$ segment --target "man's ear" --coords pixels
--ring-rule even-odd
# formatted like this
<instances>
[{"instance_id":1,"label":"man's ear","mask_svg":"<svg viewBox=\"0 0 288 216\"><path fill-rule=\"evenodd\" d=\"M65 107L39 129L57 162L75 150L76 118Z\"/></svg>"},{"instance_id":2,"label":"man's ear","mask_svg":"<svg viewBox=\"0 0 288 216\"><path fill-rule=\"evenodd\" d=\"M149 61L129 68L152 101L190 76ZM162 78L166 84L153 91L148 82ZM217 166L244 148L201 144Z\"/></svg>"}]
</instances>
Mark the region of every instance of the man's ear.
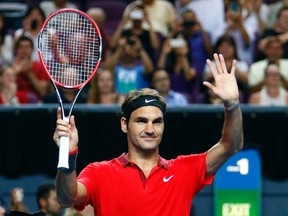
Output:
<instances>
[{"instance_id":1,"label":"man's ear","mask_svg":"<svg viewBox=\"0 0 288 216\"><path fill-rule=\"evenodd\" d=\"M121 117L121 130L125 133L127 133L128 123L125 117Z\"/></svg>"}]
</instances>

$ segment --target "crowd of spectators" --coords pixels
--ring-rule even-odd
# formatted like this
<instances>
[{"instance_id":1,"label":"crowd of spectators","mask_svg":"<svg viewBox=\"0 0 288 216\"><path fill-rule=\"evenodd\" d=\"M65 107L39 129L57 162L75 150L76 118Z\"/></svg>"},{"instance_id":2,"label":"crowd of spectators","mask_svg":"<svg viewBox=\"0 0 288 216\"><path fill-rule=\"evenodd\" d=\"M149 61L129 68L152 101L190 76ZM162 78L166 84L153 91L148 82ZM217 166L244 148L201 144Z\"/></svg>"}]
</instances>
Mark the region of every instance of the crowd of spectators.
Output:
<instances>
[{"instance_id":1,"label":"crowd of spectators","mask_svg":"<svg viewBox=\"0 0 288 216\"><path fill-rule=\"evenodd\" d=\"M18 105L30 103L57 103L57 99L38 56L37 48L39 31L46 18L55 11L62 8L76 8L85 12L94 19L99 26L103 40L103 49L101 65L94 80L89 83L77 103L121 103L126 93L131 90L137 88L161 86L157 77L168 74L168 81L169 91L182 95L188 104L199 103L214 103L213 96L203 87L202 82L206 80L212 81L206 65L206 59L211 59L213 53L223 54L228 68L234 58L238 61L236 75L241 96L241 103L261 104L254 99L256 94L267 90L267 79L266 72L271 64L278 65L279 71L279 84L282 92L287 93L288 87L288 42L288 0L207 0L203 1L195 0L149 0L121 1L122 8L117 8L113 11L101 7L100 1L81 1L54 0L48 1L31 1L18 1L27 5L27 9L21 20L21 26L13 29L10 18L5 16L5 10L0 10L0 104L7 105ZM66 103L70 102L75 94L64 89L60 91ZM121 13L111 32L111 25L107 24L112 13ZM164 98L176 105L177 97L173 98L173 94L165 93ZM105 4L111 4L115 4L116 0L107 0ZM269 97L277 98L281 95L275 93Z\"/></svg>"}]
</instances>

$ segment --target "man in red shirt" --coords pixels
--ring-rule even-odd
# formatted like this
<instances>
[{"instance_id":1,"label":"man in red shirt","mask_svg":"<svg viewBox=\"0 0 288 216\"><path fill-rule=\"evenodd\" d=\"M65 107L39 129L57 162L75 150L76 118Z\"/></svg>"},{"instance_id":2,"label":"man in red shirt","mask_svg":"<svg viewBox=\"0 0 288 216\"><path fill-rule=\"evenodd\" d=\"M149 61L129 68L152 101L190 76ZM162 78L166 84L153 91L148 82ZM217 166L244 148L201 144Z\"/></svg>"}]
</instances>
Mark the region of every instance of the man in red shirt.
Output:
<instances>
[{"instance_id":1,"label":"man in red shirt","mask_svg":"<svg viewBox=\"0 0 288 216\"><path fill-rule=\"evenodd\" d=\"M78 147L78 134L75 122L73 115L68 123L62 120L60 107L57 112L57 124L53 139L59 145L60 136L70 136L69 170L59 170L56 179L57 196L60 203L63 207L73 206L79 211L89 204L93 206L95 215L100 216L112 215L151 216L179 216L190 215L190 208L193 197L206 185L211 183L216 172L229 158L242 148L243 142L242 115L239 106L239 94L235 76L235 60L230 73L227 72L223 56L215 54L216 70L208 59L207 63L214 77L215 85L207 82L202 83L207 87L223 101L225 108L225 119L221 140L207 151L201 154L183 155L171 160L166 160L159 155L159 145L161 141L164 129L164 120L163 116L166 110L166 105L163 99L156 90L150 89L134 90L129 92L122 106L121 130L127 134L128 148L128 153L124 153L119 157L109 161L95 162L84 168L77 178L75 170Z\"/></svg>"}]
</instances>

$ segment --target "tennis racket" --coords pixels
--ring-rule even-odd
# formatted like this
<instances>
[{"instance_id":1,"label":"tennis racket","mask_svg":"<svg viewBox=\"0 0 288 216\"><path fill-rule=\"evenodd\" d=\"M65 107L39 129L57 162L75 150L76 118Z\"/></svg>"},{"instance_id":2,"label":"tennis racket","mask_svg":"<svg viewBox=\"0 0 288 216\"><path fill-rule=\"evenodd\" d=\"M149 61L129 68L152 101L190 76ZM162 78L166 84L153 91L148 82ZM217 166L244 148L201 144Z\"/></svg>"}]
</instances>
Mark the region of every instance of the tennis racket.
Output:
<instances>
[{"instance_id":1,"label":"tennis racket","mask_svg":"<svg viewBox=\"0 0 288 216\"><path fill-rule=\"evenodd\" d=\"M55 12L46 19L39 33L38 40L38 53L41 61L54 87L62 112L62 117L65 121L69 122L72 111L76 101L82 89L92 78L96 72L101 60L102 48L102 41L101 34L97 25L88 15L81 11L74 9L63 9ZM63 136L60 140L59 150L58 169L69 169L69 137ZM61 96L59 90L62 88L67 90L76 91L75 96L73 101L70 105L69 113L66 116Z\"/></svg>"}]
</instances>

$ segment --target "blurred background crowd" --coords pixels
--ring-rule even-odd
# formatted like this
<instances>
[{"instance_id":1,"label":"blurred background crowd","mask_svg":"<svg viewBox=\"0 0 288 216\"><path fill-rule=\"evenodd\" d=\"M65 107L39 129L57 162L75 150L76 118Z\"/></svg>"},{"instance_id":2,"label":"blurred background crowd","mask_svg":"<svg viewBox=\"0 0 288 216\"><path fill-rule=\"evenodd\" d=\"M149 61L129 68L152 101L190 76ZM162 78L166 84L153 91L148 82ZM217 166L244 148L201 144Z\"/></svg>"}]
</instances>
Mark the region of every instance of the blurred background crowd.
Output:
<instances>
[{"instance_id":1,"label":"blurred background crowd","mask_svg":"<svg viewBox=\"0 0 288 216\"><path fill-rule=\"evenodd\" d=\"M203 87L202 83L205 79L214 82L206 63L206 59L212 59L213 53L222 53L229 71L233 59L237 59L236 76L240 92L240 103L264 105L287 105L288 99L288 0L153 0L101 0L72 1L62 0L39 1L33 0L9 0L0 2L0 104L7 105L18 105L30 103L57 103L57 99L42 65L39 60L37 48L39 31L46 18L52 13L61 8L76 8L85 12L93 18L99 26L103 40L102 61L96 75L79 97L76 103L113 104L121 103L126 93L135 88L151 87L157 89L166 100L168 105L183 105L199 103L217 104L221 103L213 94ZM74 92L63 89L61 93L66 103L70 102L74 97Z\"/></svg>"},{"instance_id":2,"label":"blurred background crowd","mask_svg":"<svg viewBox=\"0 0 288 216\"><path fill-rule=\"evenodd\" d=\"M56 96L38 56L38 34L46 18L52 13L59 9L66 8L76 8L85 12L94 19L100 28L103 40L103 51L101 65L93 79L85 88L76 103L99 104L118 104L123 102L125 94L130 90L148 87L157 89L164 98L169 106L182 106L199 103L212 104L221 104L221 101L203 87L202 82L208 80L213 83L213 79L206 64L206 59L212 59L213 53L223 54L229 71L232 64L233 59L237 59L236 76L240 93L240 103L267 106L284 106L288 104L288 0L129 0L85 0L81 1L53 0L48 1L40 0L8 0L0 2L0 105L11 106L19 106L23 104L40 103L58 103ZM49 185L37 191L37 203L40 210L45 211L49 215L57 216L63 213L55 200L55 193L53 186ZM16 188L11 191L11 202L4 205L0 198L0 216L12 210L30 211L22 204L24 191L20 188ZM64 102L69 103L74 99L74 92L62 89L61 94ZM67 209L65 215L82 215L71 209Z\"/></svg>"}]
</instances>

